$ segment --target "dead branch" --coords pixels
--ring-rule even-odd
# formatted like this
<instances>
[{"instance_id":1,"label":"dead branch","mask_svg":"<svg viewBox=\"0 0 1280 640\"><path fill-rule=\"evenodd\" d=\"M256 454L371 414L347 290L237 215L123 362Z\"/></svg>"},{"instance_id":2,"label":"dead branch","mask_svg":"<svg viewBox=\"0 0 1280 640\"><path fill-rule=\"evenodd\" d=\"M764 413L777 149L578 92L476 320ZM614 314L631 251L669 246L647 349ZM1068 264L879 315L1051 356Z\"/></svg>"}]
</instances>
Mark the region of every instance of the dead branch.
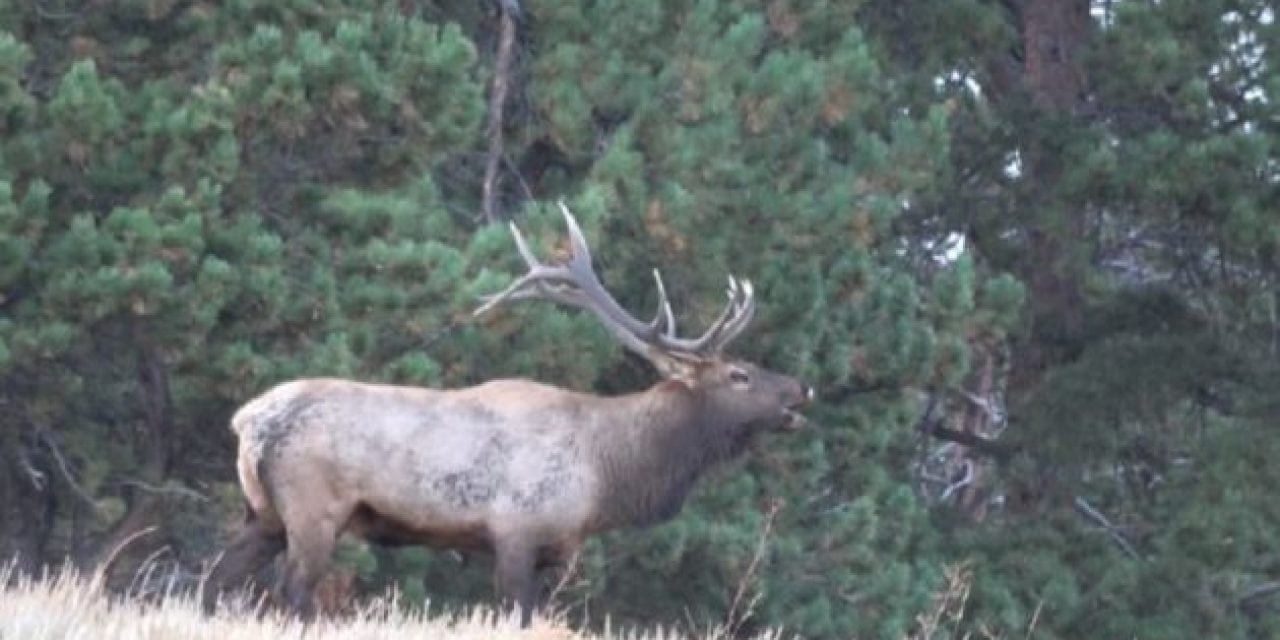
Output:
<instances>
[{"instance_id":1,"label":"dead branch","mask_svg":"<svg viewBox=\"0 0 1280 640\"><path fill-rule=\"evenodd\" d=\"M1239 606L1244 609L1250 609L1257 606L1264 598L1280 592L1280 580L1261 583L1249 588L1242 593L1238 599Z\"/></svg>"},{"instance_id":2,"label":"dead branch","mask_svg":"<svg viewBox=\"0 0 1280 640\"><path fill-rule=\"evenodd\" d=\"M763 556L777 515L782 505L779 501L771 501L767 508L755 550L746 570L738 584L725 618L725 628L727 637L735 637L738 630L750 617L751 612L759 596L743 607L743 600L749 584L753 582Z\"/></svg>"},{"instance_id":3,"label":"dead branch","mask_svg":"<svg viewBox=\"0 0 1280 640\"><path fill-rule=\"evenodd\" d=\"M181 486L166 484L162 486L158 486L150 484L141 480L132 479L120 482L121 485L133 487L154 494L166 494L175 495L192 499L203 502L209 502L210 498L207 496L189 488Z\"/></svg>"},{"instance_id":4,"label":"dead branch","mask_svg":"<svg viewBox=\"0 0 1280 640\"><path fill-rule=\"evenodd\" d=\"M501 220L498 210L500 166L504 157L504 111L510 86L511 66L515 46L516 20L519 14L518 0L505 0L498 3L500 34L489 101L489 116L488 123L489 147L483 184L482 203L484 214L488 222L495 223Z\"/></svg>"},{"instance_id":5,"label":"dead branch","mask_svg":"<svg viewBox=\"0 0 1280 640\"><path fill-rule=\"evenodd\" d=\"M565 564L562 573L547 597L547 602L554 602L561 592L565 590L576 575L579 565L581 554L581 548L577 548L573 553Z\"/></svg>"},{"instance_id":6,"label":"dead branch","mask_svg":"<svg viewBox=\"0 0 1280 640\"><path fill-rule=\"evenodd\" d=\"M948 485L942 493L939 499L944 501L949 499L954 493L965 487L969 486L973 482L975 475L975 469L972 460L966 459L963 462L964 473L962 477Z\"/></svg>"},{"instance_id":7,"label":"dead branch","mask_svg":"<svg viewBox=\"0 0 1280 640\"><path fill-rule=\"evenodd\" d=\"M1102 513L1091 505L1082 496L1075 496L1074 501L1075 506L1080 513L1103 528L1108 534L1127 555L1134 559L1140 559L1140 555L1119 529Z\"/></svg>"},{"instance_id":8,"label":"dead branch","mask_svg":"<svg viewBox=\"0 0 1280 640\"><path fill-rule=\"evenodd\" d=\"M47 478L45 473L35 467L27 453L24 447L18 446L19 450L17 454L20 465L30 480L34 488L38 491L43 492Z\"/></svg>"},{"instance_id":9,"label":"dead branch","mask_svg":"<svg viewBox=\"0 0 1280 640\"><path fill-rule=\"evenodd\" d=\"M923 422L919 425L919 430L923 433L939 439L963 445L978 453L990 456L1001 462L1006 461L1016 453L1016 449L1007 444L968 432L950 428L945 425L943 417Z\"/></svg>"},{"instance_id":10,"label":"dead branch","mask_svg":"<svg viewBox=\"0 0 1280 640\"><path fill-rule=\"evenodd\" d=\"M986 398L973 393L963 388L954 388L956 394L970 405L982 413L991 423L996 424L1002 422L1003 417L998 409L994 407L992 402Z\"/></svg>"},{"instance_id":11,"label":"dead branch","mask_svg":"<svg viewBox=\"0 0 1280 640\"><path fill-rule=\"evenodd\" d=\"M88 491L82 487L72 472L69 464L52 436L45 429L39 429L37 433L40 440L51 453L60 471L75 495L82 500L96 512L99 508L98 503Z\"/></svg>"},{"instance_id":12,"label":"dead branch","mask_svg":"<svg viewBox=\"0 0 1280 640\"><path fill-rule=\"evenodd\" d=\"M948 427L945 412L941 411L942 402L937 392L930 392L926 405L917 423L916 429L919 433L964 446L978 453L994 457L998 461L1006 461L1015 451L1009 445L963 430Z\"/></svg>"}]
</instances>

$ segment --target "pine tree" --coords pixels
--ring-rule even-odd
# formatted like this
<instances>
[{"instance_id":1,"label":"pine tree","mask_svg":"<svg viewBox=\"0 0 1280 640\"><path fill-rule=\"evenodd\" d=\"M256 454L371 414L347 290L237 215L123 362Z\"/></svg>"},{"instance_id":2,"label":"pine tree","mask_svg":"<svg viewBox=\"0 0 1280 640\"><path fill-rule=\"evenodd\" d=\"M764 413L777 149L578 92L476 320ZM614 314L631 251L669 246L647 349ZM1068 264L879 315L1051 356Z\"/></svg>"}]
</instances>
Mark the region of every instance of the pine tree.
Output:
<instances>
[{"instance_id":1,"label":"pine tree","mask_svg":"<svg viewBox=\"0 0 1280 640\"><path fill-rule=\"evenodd\" d=\"M492 13L453 2L413 9L393 2L281 3L245 0L217 6L197 3L68 4L64 14L6 5L0 49L4 125L0 201L4 294L0 339L7 413L5 507L39 517L7 520L4 539L33 562L71 553L89 562L153 522L188 562L216 544L218 507L202 498L233 496L227 417L234 405L278 379L319 374L448 386L519 373L577 388L614 392L647 384L654 375L626 359L589 318L537 307L474 324L467 315L478 293L495 290L515 263L506 233L475 218L481 185L470 171L483 147L484 80L494 67ZM565 197L586 222L607 280L635 309L653 301L644 272L662 266L686 327L706 323L726 273L754 279L764 308L741 354L806 377L825 391L810 433L768 441L744 464L715 478L676 522L644 533L618 533L592 547L574 595L630 620L712 622L760 594L752 625L783 625L815 635L901 635L941 570L929 556L925 514L907 484L915 397L900 389L958 379L967 369L967 334L998 329L1017 303L1000 281L981 279L967 259L949 265L927 247L898 241L900 215L932 190L948 140L946 113L933 107L905 114L846 3L604 3L584 8L534 2L522 10L514 96L506 106L501 210L544 238L550 202ZM366 579L389 575L440 601L475 597L482 571L460 581L448 555L411 552L370 556L354 551ZM781 506L763 548L757 543L775 502Z\"/></svg>"},{"instance_id":2,"label":"pine tree","mask_svg":"<svg viewBox=\"0 0 1280 640\"><path fill-rule=\"evenodd\" d=\"M446 330L475 295L469 279L478 275L469 256L495 241L451 214L431 172L472 140L483 112L474 46L456 26L434 25L382 3L357 1L331 11L264 3L208 5L140 3L119 7L78 6L69 22L71 47L54 47L46 16L34 7L11 7L0 46L6 81L0 224L4 225L3 375L5 392L6 508L37 515L15 519L5 537L29 564L67 554L91 563L151 523L166 525L142 551L167 542L192 563L211 550L220 533L212 499L231 492L205 488L230 479L230 435L224 426L231 409L272 382L302 374L348 375L438 384L461 377L413 348Z\"/></svg>"},{"instance_id":3,"label":"pine tree","mask_svg":"<svg viewBox=\"0 0 1280 640\"><path fill-rule=\"evenodd\" d=\"M968 509L970 522L953 528L948 554L982 557L968 617L973 628L1020 630L1035 620L1046 637L1155 635L1161 637L1265 637L1274 634L1274 570L1258 532L1276 526L1265 487L1273 482L1270 466L1243 462L1274 448L1264 433L1271 410L1258 394L1272 378L1273 255L1275 236L1275 91L1274 9L1266 2L1026 2L870 3L859 17L920 104L933 104L942 95L953 105L949 181L915 211L911 225L921 233L964 233L981 269L1013 272L1026 285L1028 314L1012 346L1006 384L1009 419L995 452L1002 461L985 490L1004 501L994 518ZM1258 446L1252 454L1227 461L1245 440Z\"/></svg>"},{"instance_id":4,"label":"pine tree","mask_svg":"<svg viewBox=\"0 0 1280 640\"><path fill-rule=\"evenodd\" d=\"M190 567L210 554L237 508L226 418L236 405L280 379L312 374L452 387L515 374L602 394L640 389L656 379L584 315L536 304L473 320L477 296L501 288L520 267L502 220L518 220L543 255L556 255L561 234L553 204L562 197L584 222L606 282L633 311L652 308L651 268L661 267L683 327L695 330L711 320L727 273L753 280L762 308L736 353L803 377L822 391L807 432L766 437L743 461L712 476L672 523L596 540L559 601L582 619L782 627L813 637L903 637L951 563L969 563L975 580L961 628L1053 637L1268 637L1276 634L1273 469L1275 311L1277 42L1274 9L1264 0L863 2L718 1L672 2L512 3L238 0L232 2L0 3L0 392L7 408L0 431L0 553L20 552L30 565L71 554L87 564L152 523L162 532L135 548L139 556L168 543ZM489 597L486 561L434 552L345 548L369 590L394 580L412 596L450 605Z\"/></svg>"},{"instance_id":5,"label":"pine tree","mask_svg":"<svg viewBox=\"0 0 1280 640\"><path fill-rule=\"evenodd\" d=\"M754 280L762 307L741 355L808 378L824 393L811 432L765 440L742 466L713 477L676 522L648 531L614 533L589 551L578 590L568 598L628 620L713 622L734 610L740 585L748 599L760 596L752 624L781 625L815 637L900 637L909 629L942 570L928 552L927 516L908 484L918 398L903 390L956 380L966 372L969 332L1001 332L1018 305L1006 279L978 278L968 260L947 264L943 247L900 244L895 226L906 208L931 190L948 142L946 113L939 107L905 115L893 107L898 99L853 20L855 7L844 3L617 3L584 7L529 2L525 38L531 41L525 117L510 120L516 162L535 197L567 188L573 207L599 241L603 273L634 310L653 304L646 271L661 265L686 327L704 325L716 308L714 293L728 272ZM619 362L601 377L609 388L640 386L652 378ZM777 504L762 562L751 572L759 537Z\"/></svg>"}]
</instances>

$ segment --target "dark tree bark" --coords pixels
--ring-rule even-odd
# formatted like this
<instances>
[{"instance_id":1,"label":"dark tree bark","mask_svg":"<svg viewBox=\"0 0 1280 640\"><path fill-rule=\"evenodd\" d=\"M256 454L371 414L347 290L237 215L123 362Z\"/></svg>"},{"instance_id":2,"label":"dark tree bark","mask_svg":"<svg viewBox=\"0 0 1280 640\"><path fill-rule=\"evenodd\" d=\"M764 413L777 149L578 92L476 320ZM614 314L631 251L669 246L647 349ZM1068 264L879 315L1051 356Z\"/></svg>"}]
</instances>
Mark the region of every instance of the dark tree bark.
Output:
<instances>
[{"instance_id":1,"label":"dark tree bark","mask_svg":"<svg viewBox=\"0 0 1280 640\"><path fill-rule=\"evenodd\" d=\"M1031 402L1046 372L1075 358L1083 331L1085 302L1081 247L1085 246L1088 225L1085 204L1065 200L1053 191L1064 173L1064 148L1072 142L1060 133L1071 129L1065 122L1082 117L1088 95L1081 54L1094 31L1089 0L1025 0L1020 7L1023 67L1020 82L1031 110L1026 119L1021 176L1014 203L1016 213L1025 220L1026 246L1018 267L1020 277L1027 287L1031 331L1013 348L1007 397L1013 412ZM1010 490L1009 508L1036 511L1071 497L1054 480L1053 465L1040 466L1034 476L1022 476Z\"/></svg>"},{"instance_id":2,"label":"dark tree bark","mask_svg":"<svg viewBox=\"0 0 1280 640\"><path fill-rule=\"evenodd\" d=\"M123 517L112 526L110 532L96 547L91 557L91 566L96 567L113 560L122 545L132 544L146 528L163 524L166 495L144 488L162 486L167 478L173 457L174 430L168 369L156 349L147 343L143 330L135 325L134 338L137 343L137 370L143 417L142 424L136 435L134 449L141 454L142 464L138 472L140 483L129 484L123 489L127 507ZM164 537L153 535L153 542L140 541L136 544L139 550L144 551Z\"/></svg>"},{"instance_id":3,"label":"dark tree bark","mask_svg":"<svg viewBox=\"0 0 1280 640\"><path fill-rule=\"evenodd\" d=\"M1045 371L1069 356L1070 346L1080 334L1085 300L1079 271L1072 262L1079 256L1068 255L1068 247L1079 247L1087 230L1085 210L1054 210L1062 206L1050 191L1059 181L1063 170L1061 148L1064 141L1055 139L1053 121L1072 118L1085 105L1086 85L1080 55L1092 32L1089 0L1026 0L1020 9L1023 57L1022 85L1033 108L1028 148L1022 149L1022 187L1015 205L1019 214L1028 217L1026 252L1020 264L1021 278L1028 288L1032 327L1030 338L1015 350L1011 377L1015 396L1035 388Z\"/></svg>"},{"instance_id":4,"label":"dark tree bark","mask_svg":"<svg viewBox=\"0 0 1280 640\"><path fill-rule=\"evenodd\" d=\"M0 437L0 531L0 564L14 562L18 571L29 574L37 572L42 565L53 525L53 518L57 502L50 483L55 482L50 470L42 468L38 458L20 436L21 430L12 423L0 426L3 433Z\"/></svg>"},{"instance_id":5,"label":"dark tree bark","mask_svg":"<svg viewBox=\"0 0 1280 640\"><path fill-rule=\"evenodd\" d=\"M1086 85L1084 72L1080 62L1080 54L1086 45L1093 30L1089 0L1028 0L1023 4L1021 12L1024 55L1024 83L1037 107L1049 112L1075 112L1084 102Z\"/></svg>"}]
</instances>

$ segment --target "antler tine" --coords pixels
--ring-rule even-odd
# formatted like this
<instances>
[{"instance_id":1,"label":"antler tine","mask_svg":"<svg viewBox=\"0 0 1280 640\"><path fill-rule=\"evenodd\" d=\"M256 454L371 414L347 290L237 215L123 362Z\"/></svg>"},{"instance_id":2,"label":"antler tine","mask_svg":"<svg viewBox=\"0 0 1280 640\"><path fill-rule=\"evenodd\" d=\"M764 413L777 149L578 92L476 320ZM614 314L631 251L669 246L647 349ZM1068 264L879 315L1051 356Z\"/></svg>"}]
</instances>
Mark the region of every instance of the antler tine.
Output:
<instances>
[{"instance_id":1,"label":"antler tine","mask_svg":"<svg viewBox=\"0 0 1280 640\"><path fill-rule=\"evenodd\" d=\"M503 302L509 300L517 300L530 297L527 287L541 278L551 277L554 270L543 265L532 252L519 228L512 221L508 225L520 254L530 269L527 273L514 281L500 292L484 297L484 303L473 312L473 316L481 315Z\"/></svg>"},{"instance_id":2,"label":"antler tine","mask_svg":"<svg viewBox=\"0 0 1280 640\"><path fill-rule=\"evenodd\" d=\"M591 256L589 247L584 234L576 219L562 200L557 203L565 220L569 235L571 247L570 264L577 264L590 271L593 260Z\"/></svg>"},{"instance_id":3,"label":"antler tine","mask_svg":"<svg viewBox=\"0 0 1280 640\"><path fill-rule=\"evenodd\" d=\"M483 314L503 302L541 298L580 308L596 315L615 338L625 346L641 355L651 358L655 356L652 338L661 331L663 323L670 314L664 290L660 291L659 312L652 322L646 323L635 318L613 299L594 272L590 251L581 227L564 203L559 202L568 229L572 255L565 264L552 266L541 263L534 254L517 226L509 224L518 249L529 271L498 293L487 297L473 315Z\"/></svg>"},{"instance_id":4,"label":"antler tine","mask_svg":"<svg viewBox=\"0 0 1280 640\"><path fill-rule=\"evenodd\" d=\"M727 293L728 301L725 308L704 334L697 339L699 350L719 351L717 345L720 336L728 325L741 312L740 298L742 294L742 290L735 276L729 275Z\"/></svg>"},{"instance_id":5,"label":"antler tine","mask_svg":"<svg viewBox=\"0 0 1280 640\"><path fill-rule=\"evenodd\" d=\"M748 280L743 280L740 289L742 299L735 304L736 309L732 319L728 321L714 342L713 349L717 352L738 336L750 323L754 317L755 307L754 289L752 283Z\"/></svg>"},{"instance_id":6,"label":"antler tine","mask_svg":"<svg viewBox=\"0 0 1280 640\"><path fill-rule=\"evenodd\" d=\"M676 337L676 325L674 316L659 269L655 268L653 272L659 296L659 301L657 314L651 324L655 330L662 326L658 323L665 321L665 335L672 338Z\"/></svg>"},{"instance_id":7,"label":"antler tine","mask_svg":"<svg viewBox=\"0 0 1280 640\"><path fill-rule=\"evenodd\" d=\"M590 253L585 237L575 217L561 200L559 205L568 228L573 255L564 267L569 274L569 279L580 291L588 304L587 308L601 316L608 322L613 323L633 335L645 340L656 333L658 328L657 322L645 323L635 318L616 301L600 281L594 270Z\"/></svg>"},{"instance_id":8,"label":"antler tine","mask_svg":"<svg viewBox=\"0 0 1280 640\"><path fill-rule=\"evenodd\" d=\"M753 306L751 285L747 280L741 286L733 276L729 276L727 294L729 299L721 313L702 335L693 339L680 339L671 334L663 337L662 343L665 348L691 352L706 355L720 351L732 336L726 337L726 331L735 335L743 329L750 320L749 314L744 319L744 312L751 312Z\"/></svg>"},{"instance_id":9,"label":"antler tine","mask_svg":"<svg viewBox=\"0 0 1280 640\"><path fill-rule=\"evenodd\" d=\"M646 323L634 317L613 298L595 273L589 247L580 225L564 203L559 204L567 227L572 253L564 264L546 265L539 261L516 225L510 224L513 237L522 258L529 270L497 294L486 297L484 303L473 313L482 314L503 302L536 298L547 299L592 312L622 345L652 361L661 368L667 368L676 360L707 357L716 354L748 325L754 314L754 292L750 282L729 276L728 301L723 311L704 333L696 339L681 339L676 334L676 322L665 285L659 270L653 270L658 296L658 308L653 319Z\"/></svg>"},{"instance_id":10,"label":"antler tine","mask_svg":"<svg viewBox=\"0 0 1280 640\"><path fill-rule=\"evenodd\" d=\"M508 222L508 226L512 234L518 250L520 254L527 264L532 268L541 266L541 263L533 253L529 247L527 242L522 233L514 222Z\"/></svg>"}]
</instances>

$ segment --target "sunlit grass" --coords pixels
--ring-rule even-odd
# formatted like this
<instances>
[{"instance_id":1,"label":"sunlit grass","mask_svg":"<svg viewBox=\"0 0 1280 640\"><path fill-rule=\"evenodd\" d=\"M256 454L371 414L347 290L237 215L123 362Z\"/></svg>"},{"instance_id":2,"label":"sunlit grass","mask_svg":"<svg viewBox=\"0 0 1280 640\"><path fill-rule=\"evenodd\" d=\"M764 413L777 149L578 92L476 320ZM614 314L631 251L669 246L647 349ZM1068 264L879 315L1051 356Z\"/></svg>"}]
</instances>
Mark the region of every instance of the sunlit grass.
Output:
<instances>
[{"instance_id":1,"label":"sunlit grass","mask_svg":"<svg viewBox=\"0 0 1280 640\"><path fill-rule=\"evenodd\" d=\"M564 620L553 617L536 619L530 629L520 629L516 617L481 607L457 614L408 613L391 598L371 600L352 614L334 618L324 618L309 625L269 608L252 614L252 607L238 607L251 612L237 614L235 606L206 617L193 596L180 594L145 599L104 593L99 583L66 570L41 580L12 574L11 568L0 570L0 640L251 640L305 638L309 640L380 640L423 639L457 640L515 638L534 640L570 639L593 640L617 639L640 640L661 640L690 637L671 630L583 632L575 631ZM725 636L714 628L697 636L710 639ZM784 636L769 632L760 639L779 640Z\"/></svg>"}]
</instances>

